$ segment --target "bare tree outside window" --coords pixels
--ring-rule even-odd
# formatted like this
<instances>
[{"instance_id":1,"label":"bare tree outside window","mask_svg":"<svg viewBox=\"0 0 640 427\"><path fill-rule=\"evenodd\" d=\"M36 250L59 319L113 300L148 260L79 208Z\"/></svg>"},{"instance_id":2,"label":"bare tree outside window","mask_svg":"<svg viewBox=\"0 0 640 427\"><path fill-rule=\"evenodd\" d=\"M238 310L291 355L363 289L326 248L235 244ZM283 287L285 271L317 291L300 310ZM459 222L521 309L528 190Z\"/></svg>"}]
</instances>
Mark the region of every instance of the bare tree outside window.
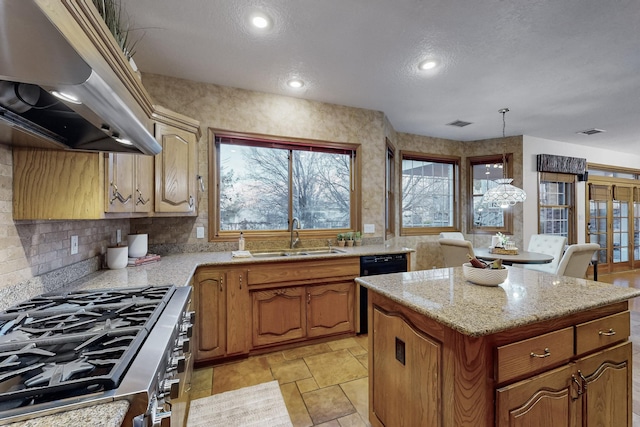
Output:
<instances>
[{"instance_id":1,"label":"bare tree outside window","mask_svg":"<svg viewBox=\"0 0 640 427\"><path fill-rule=\"evenodd\" d=\"M220 162L220 231L243 230L287 230L291 220L289 212L292 206L292 217L299 218L304 229L338 229L350 227L351 191L351 153L344 150L328 150L314 151L309 147L261 146L218 142Z\"/></svg>"},{"instance_id":2,"label":"bare tree outside window","mask_svg":"<svg viewBox=\"0 0 640 427\"><path fill-rule=\"evenodd\" d=\"M445 229L454 227L457 223L455 202L457 174L456 161L429 159L403 155L402 162L402 227L405 234L410 229Z\"/></svg>"}]
</instances>

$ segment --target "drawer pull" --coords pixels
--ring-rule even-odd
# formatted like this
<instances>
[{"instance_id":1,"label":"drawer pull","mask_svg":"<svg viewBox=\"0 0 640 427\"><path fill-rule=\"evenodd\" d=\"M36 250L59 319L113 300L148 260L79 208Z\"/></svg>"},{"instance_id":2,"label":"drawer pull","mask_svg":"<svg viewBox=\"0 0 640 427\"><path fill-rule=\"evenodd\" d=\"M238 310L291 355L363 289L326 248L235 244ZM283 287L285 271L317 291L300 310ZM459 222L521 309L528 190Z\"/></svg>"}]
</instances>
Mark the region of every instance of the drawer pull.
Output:
<instances>
[{"instance_id":1,"label":"drawer pull","mask_svg":"<svg viewBox=\"0 0 640 427\"><path fill-rule=\"evenodd\" d=\"M532 357L539 358L545 358L551 356L551 354L548 348L545 348L544 350L544 354L537 354L533 352L530 353L531 358Z\"/></svg>"},{"instance_id":2,"label":"drawer pull","mask_svg":"<svg viewBox=\"0 0 640 427\"><path fill-rule=\"evenodd\" d=\"M610 328L607 332L599 331L599 335L610 336L614 336L616 333L613 328Z\"/></svg>"}]
</instances>

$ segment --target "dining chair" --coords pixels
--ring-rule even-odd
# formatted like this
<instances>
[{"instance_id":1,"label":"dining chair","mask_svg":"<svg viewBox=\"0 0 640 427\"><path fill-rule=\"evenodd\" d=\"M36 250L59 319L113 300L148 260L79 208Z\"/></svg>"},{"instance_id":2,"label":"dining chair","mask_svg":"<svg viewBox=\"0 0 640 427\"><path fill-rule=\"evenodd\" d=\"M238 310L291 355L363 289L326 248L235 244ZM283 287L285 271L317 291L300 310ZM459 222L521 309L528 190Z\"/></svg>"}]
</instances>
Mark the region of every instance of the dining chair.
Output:
<instances>
[{"instance_id":1,"label":"dining chair","mask_svg":"<svg viewBox=\"0 0 640 427\"><path fill-rule=\"evenodd\" d=\"M470 241L457 239L444 239L439 239L438 241L440 245L444 261L446 267L457 267L462 266L463 263L469 262L469 256L474 257L473 245Z\"/></svg>"},{"instance_id":2,"label":"dining chair","mask_svg":"<svg viewBox=\"0 0 640 427\"><path fill-rule=\"evenodd\" d=\"M450 239L465 240L465 239L464 235L460 232L442 232L438 235L440 239Z\"/></svg>"},{"instance_id":3,"label":"dining chair","mask_svg":"<svg viewBox=\"0 0 640 427\"><path fill-rule=\"evenodd\" d=\"M524 268L536 270L555 274L556 272L565 247L567 243L567 238L563 236L542 234L536 234L532 235L528 245L527 251L532 252L543 253L554 257L550 263L542 264L527 264L523 266Z\"/></svg>"},{"instance_id":4,"label":"dining chair","mask_svg":"<svg viewBox=\"0 0 640 427\"><path fill-rule=\"evenodd\" d=\"M588 266L594 254L601 247L595 243L586 243L584 244L574 244L569 246L562 257L559 263L556 274L559 275L580 278L585 278Z\"/></svg>"}]
</instances>

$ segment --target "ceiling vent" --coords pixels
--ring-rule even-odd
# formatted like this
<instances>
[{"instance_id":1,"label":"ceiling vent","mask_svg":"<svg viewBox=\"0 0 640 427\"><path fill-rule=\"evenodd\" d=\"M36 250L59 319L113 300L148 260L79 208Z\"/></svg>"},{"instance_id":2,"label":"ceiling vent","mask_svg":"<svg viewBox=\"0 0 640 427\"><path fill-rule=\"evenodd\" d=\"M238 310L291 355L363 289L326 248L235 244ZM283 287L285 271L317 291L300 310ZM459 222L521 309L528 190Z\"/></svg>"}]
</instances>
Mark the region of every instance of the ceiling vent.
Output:
<instances>
[{"instance_id":1,"label":"ceiling vent","mask_svg":"<svg viewBox=\"0 0 640 427\"><path fill-rule=\"evenodd\" d=\"M577 132L578 134L591 135L606 132L605 130L594 128L586 130Z\"/></svg>"},{"instance_id":2,"label":"ceiling vent","mask_svg":"<svg viewBox=\"0 0 640 427\"><path fill-rule=\"evenodd\" d=\"M455 120L455 121L448 123L447 124L447 125L452 126L459 127L461 128L469 125L473 123L460 120Z\"/></svg>"}]
</instances>

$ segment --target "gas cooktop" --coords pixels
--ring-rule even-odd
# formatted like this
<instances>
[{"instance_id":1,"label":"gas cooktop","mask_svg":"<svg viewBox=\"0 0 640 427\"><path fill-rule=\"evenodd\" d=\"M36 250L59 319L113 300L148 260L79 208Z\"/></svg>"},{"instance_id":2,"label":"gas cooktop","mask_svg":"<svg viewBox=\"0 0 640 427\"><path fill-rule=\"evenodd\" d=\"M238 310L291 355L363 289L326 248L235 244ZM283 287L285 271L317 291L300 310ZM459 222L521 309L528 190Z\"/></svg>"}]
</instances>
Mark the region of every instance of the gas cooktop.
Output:
<instances>
[{"instance_id":1,"label":"gas cooktop","mask_svg":"<svg viewBox=\"0 0 640 427\"><path fill-rule=\"evenodd\" d=\"M45 294L10 308L0 314L0 412L35 404L88 395L116 388L174 292L174 286L79 291L60 294Z\"/></svg>"}]
</instances>

